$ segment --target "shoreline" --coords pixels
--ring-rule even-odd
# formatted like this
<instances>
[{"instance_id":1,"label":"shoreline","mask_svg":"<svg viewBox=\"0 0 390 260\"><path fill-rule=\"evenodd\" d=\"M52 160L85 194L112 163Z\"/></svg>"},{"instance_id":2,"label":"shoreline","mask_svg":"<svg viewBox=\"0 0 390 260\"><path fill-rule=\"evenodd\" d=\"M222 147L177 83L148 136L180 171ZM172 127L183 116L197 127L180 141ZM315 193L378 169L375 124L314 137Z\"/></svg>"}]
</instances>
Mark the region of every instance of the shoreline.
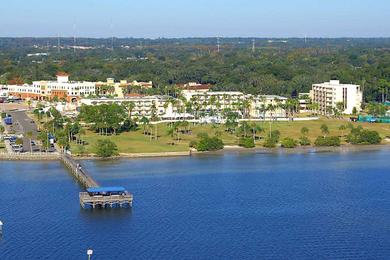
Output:
<instances>
[{"instance_id":1,"label":"shoreline","mask_svg":"<svg viewBox=\"0 0 390 260\"><path fill-rule=\"evenodd\" d=\"M227 153L244 154L305 154L328 153L337 153L335 152L343 153L356 152L371 151L390 150L390 144L366 145L350 145L342 145L338 147L321 147L309 146L305 147L299 146L295 148L284 148L280 147L270 148L259 147L253 148L245 148L237 146L226 146L224 149L216 151L200 152L193 150L178 152L167 152L145 153L122 153L118 156L107 158L100 158L93 155L79 156L71 156L76 160L112 160L129 159L152 158L186 157L197 156L205 156L222 155ZM0 153L0 161L50 161L57 160L59 155L57 154L37 154L33 155L27 154L14 154Z\"/></svg>"}]
</instances>

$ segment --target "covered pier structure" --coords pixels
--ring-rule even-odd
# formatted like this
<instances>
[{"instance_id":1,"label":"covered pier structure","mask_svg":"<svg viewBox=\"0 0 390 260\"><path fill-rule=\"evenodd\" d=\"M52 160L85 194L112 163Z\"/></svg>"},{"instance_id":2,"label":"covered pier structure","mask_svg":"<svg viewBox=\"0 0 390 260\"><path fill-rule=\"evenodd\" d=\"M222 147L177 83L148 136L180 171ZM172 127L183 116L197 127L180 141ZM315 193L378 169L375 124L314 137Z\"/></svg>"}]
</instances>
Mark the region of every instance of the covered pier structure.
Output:
<instances>
[{"instance_id":1,"label":"covered pier structure","mask_svg":"<svg viewBox=\"0 0 390 260\"><path fill-rule=\"evenodd\" d=\"M132 206L133 195L127 191L124 187L118 187L95 187L87 188L86 192L80 192L79 197L80 201L80 205L84 208L118 208L123 207L127 208Z\"/></svg>"}]
</instances>

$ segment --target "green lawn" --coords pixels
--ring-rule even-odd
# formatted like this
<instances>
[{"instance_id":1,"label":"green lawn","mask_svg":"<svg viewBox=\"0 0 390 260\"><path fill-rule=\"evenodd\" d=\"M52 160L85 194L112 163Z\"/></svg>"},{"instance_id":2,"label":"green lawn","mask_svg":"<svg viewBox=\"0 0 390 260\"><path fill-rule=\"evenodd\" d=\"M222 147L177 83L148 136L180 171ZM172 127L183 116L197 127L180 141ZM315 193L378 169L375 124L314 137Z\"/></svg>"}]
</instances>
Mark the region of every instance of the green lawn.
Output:
<instances>
[{"instance_id":1,"label":"green lawn","mask_svg":"<svg viewBox=\"0 0 390 260\"><path fill-rule=\"evenodd\" d=\"M214 135L216 131L220 131L223 135L221 137L227 145L236 145L236 137L224 132L224 127L213 128L210 125L206 126L191 126L189 129L193 132L190 134L180 134L180 141L175 140L167 134L168 128L164 123L157 126L158 140L151 140L150 136L144 135L143 132L142 125L136 132L127 132L114 136L102 136L90 131L87 131L86 135L81 138L89 144L85 146L87 153L94 153L96 149L95 150L97 140L106 138L111 140L117 144L120 153L146 153L169 152L174 152L189 151L189 144L191 140L197 140L197 133L205 132L211 135ZM71 148L72 152L78 153L79 147L78 145L73 144Z\"/></svg>"},{"instance_id":2,"label":"green lawn","mask_svg":"<svg viewBox=\"0 0 390 260\"><path fill-rule=\"evenodd\" d=\"M143 135L142 125L137 131L124 133L114 136L101 136L88 130L86 134L81 138L89 143L85 147L86 153L95 153L96 140L108 138L117 144L120 153L146 153L169 152L188 151L190 140L197 140L197 134L203 132L207 133L212 136L218 131L225 145L237 145L238 141L237 137L226 132L224 126L199 125L191 126L192 134L180 134L180 141L173 140L173 138L167 134L168 126L164 124L160 124L157 129L159 140L151 140L149 136ZM341 124L347 125L348 121L336 119L322 119L317 121L274 122L271 124L272 130L279 130L281 134L281 139L285 137L291 137L297 140L301 135L300 131L302 127L307 127L309 130L308 138L313 142L318 136L322 135L320 128L321 124L327 124L330 132L329 136L338 136L347 135L349 130L340 131L338 128ZM390 134L390 124L382 124L354 123L355 126L360 125L367 129L378 131L383 138ZM268 121L258 123L266 130L259 135L263 137L268 133L270 124ZM72 152L78 153L79 149L79 145L73 144L71 148ZM262 146L262 140L256 142L257 146Z\"/></svg>"}]
</instances>

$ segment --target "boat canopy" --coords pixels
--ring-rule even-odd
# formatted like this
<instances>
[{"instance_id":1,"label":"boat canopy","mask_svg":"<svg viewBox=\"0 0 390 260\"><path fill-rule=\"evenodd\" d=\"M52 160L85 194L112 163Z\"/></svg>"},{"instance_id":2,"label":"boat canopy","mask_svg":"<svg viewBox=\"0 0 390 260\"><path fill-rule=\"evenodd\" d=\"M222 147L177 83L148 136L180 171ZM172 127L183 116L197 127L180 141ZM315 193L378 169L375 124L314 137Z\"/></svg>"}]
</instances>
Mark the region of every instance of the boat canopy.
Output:
<instances>
[{"instance_id":1,"label":"boat canopy","mask_svg":"<svg viewBox=\"0 0 390 260\"><path fill-rule=\"evenodd\" d=\"M112 186L114 187L96 187L88 188L87 191L89 193L117 193L124 192L126 191L124 187L116 186Z\"/></svg>"}]
</instances>

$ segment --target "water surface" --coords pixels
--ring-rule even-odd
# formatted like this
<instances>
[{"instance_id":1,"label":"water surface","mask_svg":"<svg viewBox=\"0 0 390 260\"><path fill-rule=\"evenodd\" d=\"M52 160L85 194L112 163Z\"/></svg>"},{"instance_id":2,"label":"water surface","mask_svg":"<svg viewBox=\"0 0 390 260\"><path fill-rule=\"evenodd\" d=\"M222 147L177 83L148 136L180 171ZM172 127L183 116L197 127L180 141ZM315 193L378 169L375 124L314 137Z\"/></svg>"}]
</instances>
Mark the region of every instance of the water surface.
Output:
<instances>
[{"instance_id":1,"label":"water surface","mask_svg":"<svg viewBox=\"0 0 390 260\"><path fill-rule=\"evenodd\" d=\"M306 154L244 154L228 153L223 155L169 158L126 160L108 162L86 161L84 165L102 185L123 185L136 196L132 210L103 210L87 211L80 208L78 202L78 192L82 189L72 178L59 162L0 162L0 219L5 223L3 237L0 241L0 259L86 259L86 248L94 248L94 259L326 259L385 259L390 257L390 150L366 152Z\"/></svg>"}]
</instances>

